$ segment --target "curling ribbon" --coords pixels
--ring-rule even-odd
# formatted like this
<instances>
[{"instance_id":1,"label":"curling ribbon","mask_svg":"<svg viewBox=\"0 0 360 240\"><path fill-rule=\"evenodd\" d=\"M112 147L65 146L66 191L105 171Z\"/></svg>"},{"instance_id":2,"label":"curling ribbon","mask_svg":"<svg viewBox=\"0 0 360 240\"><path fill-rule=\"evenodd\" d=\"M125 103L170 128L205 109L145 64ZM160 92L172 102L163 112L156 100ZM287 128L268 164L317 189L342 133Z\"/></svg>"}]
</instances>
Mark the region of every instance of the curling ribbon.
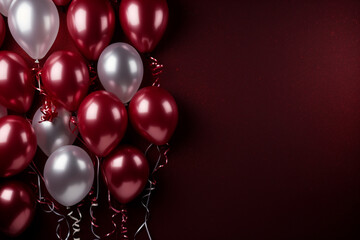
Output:
<instances>
[{"instance_id":1,"label":"curling ribbon","mask_svg":"<svg viewBox=\"0 0 360 240\"><path fill-rule=\"evenodd\" d=\"M90 85L94 85L95 84L95 80L98 78L96 68L94 63L90 63L88 66L90 78Z\"/></svg>"},{"instance_id":2,"label":"curling ribbon","mask_svg":"<svg viewBox=\"0 0 360 240\"><path fill-rule=\"evenodd\" d=\"M150 67L154 81L152 85L153 86L160 87L160 75L161 75L163 71L164 65L159 63L157 59L153 57L150 56L148 57L150 62Z\"/></svg>"},{"instance_id":3,"label":"curling ribbon","mask_svg":"<svg viewBox=\"0 0 360 240\"><path fill-rule=\"evenodd\" d=\"M121 213L121 217L120 234L120 238L121 240L125 240L129 239L128 235L127 222L128 217L126 208L124 204L121 205L121 209L120 210L114 207L111 200L111 194L109 190L108 191L108 200L110 211L111 209L114 213L112 215L112 223L114 227L115 231L117 229L117 225L115 219L117 215Z\"/></svg>"},{"instance_id":4,"label":"curling ribbon","mask_svg":"<svg viewBox=\"0 0 360 240\"><path fill-rule=\"evenodd\" d=\"M137 235L139 234L143 227L146 230L149 240L153 240L152 239L148 226L147 222L148 222L150 216L150 212L149 208L150 198L152 193L155 189L156 183L157 183L155 178L154 175L159 169L165 167L168 163L168 157L167 155L170 149L170 147L168 143L165 145L165 149L163 153L162 152L159 146L156 146L159 154L157 161L151 175L148 180L149 185L145 190L146 194L142 197L142 201L141 202L146 211L144 221L143 223L134 234L134 240L135 240ZM154 145L150 144L146 150L145 152L145 156L147 156L148 152ZM162 165L160 162L161 162L162 156L164 156L165 161Z\"/></svg>"},{"instance_id":5,"label":"curling ribbon","mask_svg":"<svg viewBox=\"0 0 360 240\"><path fill-rule=\"evenodd\" d=\"M31 166L30 164L29 166L33 172L31 173L37 175L37 186L35 186L38 192L38 197L37 201L41 206L45 206L49 208L47 209L42 208L43 211L47 213L53 213L60 217L56 229L56 235L59 240L68 240L70 236L70 227L68 222L65 216L56 211L57 210L58 210L54 203L46 197L42 196L41 187L41 178L44 182L44 180L43 176L40 173L35 164L32 162ZM65 238L63 239L61 236L61 222L62 222L65 221L68 230Z\"/></svg>"},{"instance_id":6,"label":"curling ribbon","mask_svg":"<svg viewBox=\"0 0 360 240\"><path fill-rule=\"evenodd\" d=\"M40 94L41 95L45 96L45 99L43 105L39 108L42 113L41 120L40 122L47 121L48 121L52 122L54 118L56 118L58 114L56 106L51 99L45 92L42 88L41 85L41 70L40 65L38 60L35 61L36 66L31 70L35 73L36 80L38 85L38 87L34 87Z\"/></svg>"},{"instance_id":7,"label":"curling ribbon","mask_svg":"<svg viewBox=\"0 0 360 240\"><path fill-rule=\"evenodd\" d=\"M74 217L74 215L73 211L69 212L68 214L69 218L70 218L75 221L74 222L72 225L73 232L72 235L74 240L80 240L80 237L77 238L76 235L78 233L80 233L80 223L82 219L82 215L79 209L79 207L75 208L77 209L78 215L79 217L78 218Z\"/></svg>"},{"instance_id":8,"label":"curling ribbon","mask_svg":"<svg viewBox=\"0 0 360 240\"><path fill-rule=\"evenodd\" d=\"M98 157L96 156L97 161L96 162L96 167L97 171L96 178L96 190L95 197L91 199L91 205L89 211L91 220L91 230L93 235L95 236L96 240L103 238L108 237L114 234L116 230L116 224L113 222L112 222L114 227L112 231L108 233L107 233L103 236L102 237L98 235L94 230L99 228L99 225L97 224L97 220L95 216L94 215L94 208L98 207L99 187L99 173L100 161ZM92 192L89 194L91 195L94 193Z\"/></svg>"}]
</instances>

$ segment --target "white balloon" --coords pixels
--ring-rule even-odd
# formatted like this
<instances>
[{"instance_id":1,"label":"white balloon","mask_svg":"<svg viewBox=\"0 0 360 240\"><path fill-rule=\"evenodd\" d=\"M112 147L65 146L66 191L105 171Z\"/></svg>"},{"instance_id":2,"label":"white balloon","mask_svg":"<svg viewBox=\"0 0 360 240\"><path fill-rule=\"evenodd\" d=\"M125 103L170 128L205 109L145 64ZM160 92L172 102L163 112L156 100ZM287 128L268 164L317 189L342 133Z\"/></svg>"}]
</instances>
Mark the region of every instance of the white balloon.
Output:
<instances>
[{"instance_id":1,"label":"white balloon","mask_svg":"<svg viewBox=\"0 0 360 240\"><path fill-rule=\"evenodd\" d=\"M8 12L8 23L10 31L16 41L30 57L36 60L42 59L52 46L57 36L59 29L59 15L56 7L52 0L15 0L11 5Z\"/></svg>"},{"instance_id":2,"label":"white balloon","mask_svg":"<svg viewBox=\"0 0 360 240\"><path fill-rule=\"evenodd\" d=\"M143 63L139 54L134 47L126 43L122 43L118 42L110 45L104 49L99 58L97 68L99 79L106 91L110 92L114 94L124 103L129 102L135 94L140 86L143 76Z\"/></svg>"},{"instance_id":3,"label":"white balloon","mask_svg":"<svg viewBox=\"0 0 360 240\"><path fill-rule=\"evenodd\" d=\"M1 14L2 14L7 17L8 15L8 11L10 6L13 1L14 0L0 0L0 10Z\"/></svg>"},{"instance_id":4,"label":"white balloon","mask_svg":"<svg viewBox=\"0 0 360 240\"><path fill-rule=\"evenodd\" d=\"M71 113L67 111L63 108L58 108L57 111L58 115L54 118L52 122L48 121L40 121L43 114L39 108L36 112L34 116L32 121L32 125L35 131L37 139L37 143L43 152L48 156L60 147L73 144L78 134L77 128L73 133L69 125Z\"/></svg>"},{"instance_id":5,"label":"white balloon","mask_svg":"<svg viewBox=\"0 0 360 240\"><path fill-rule=\"evenodd\" d=\"M94 178L94 167L91 159L85 151L79 147L71 145L67 145L58 149L50 155L45 164L44 171L44 178L46 187L51 196L58 202L64 206L73 206L82 200L89 192L92 186Z\"/></svg>"}]
</instances>

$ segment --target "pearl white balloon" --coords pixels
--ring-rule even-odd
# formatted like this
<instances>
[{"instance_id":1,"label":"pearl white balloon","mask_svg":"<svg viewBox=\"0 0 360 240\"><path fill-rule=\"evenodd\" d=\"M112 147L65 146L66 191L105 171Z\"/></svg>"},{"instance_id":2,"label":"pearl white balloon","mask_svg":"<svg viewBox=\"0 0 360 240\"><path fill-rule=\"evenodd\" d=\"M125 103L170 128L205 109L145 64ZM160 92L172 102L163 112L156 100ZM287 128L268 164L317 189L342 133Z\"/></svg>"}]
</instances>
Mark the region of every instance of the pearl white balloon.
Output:
<instances>
[{"instance_id":1,"label":"pearl white balloon","mask_svg":"<svg viewBox=\"0 0 360 240\"><path fill-rule=\"evenodd\" d=\"M2 14L7 17L8 15L8 11L10 6L13 1L14 0L0 0L0 10L1 14Z\"/></svg>"},{"instance_id":2,"label":"pearl white balloon","mask_svg":"<svg viewBox=\"0 0 360 240\"><path fill-rule=\"evenodd\" d=\"M0 118L6 116L7 116L7 109L1 105L0 106Z\"/></svg>"},{"instance_id":3,"label":"pearl white balloon","mask_svg":"<svg viewBox=\"0 0 360 240\"><path fill-rule=\"evenodd\" d=\"M8 13L8 23L10 31L16 41L30 57L36 60L43 58L52 46L57 36L59 29L59 15L56 7L52 0L15 0L10 6Z\"/></svg>"},{"instance_id":4,"label":"pearl white balloon","mask_svg":"<svg viewBox=\"0 0 360 240\"><path fill-rule=\"evenodd\" d=\"M67 145L60 148L51 154L46 163L44 169L44 177L47 190L54 199L61 204L68 207L76 204L82 200L89 192L92 186L94 178L94 166L88 154L84 150L79 147L71 145Z\"/></svg>"},{"instance_id":5,"label":"pearl white balloon","mask_svg":"<svg viewBox=\"0 0 360 240\"><path fill-rule=\"evenodd\" d=\"M101 54L98 61L97 70L100 81L105 89L105 90L114 94L124 103L128 103L135 94L140 86L143 76L143 64L140 56L136 49L130 45L125 43L114 43L105 48Z\"/></svg>"},{"instance_id":6,"label":"pearl white balloon","mask_svg":"<svg viewBox=\"0 0 360 240\"><path fill-rule=\"evenodd\" d=\"M32 121L32 125L35 131L37 139L37 143L43 152L48 156L60 147L73 144L78 134L77 128L73 133L69 125L71 113L62 108L57 109L58 116L54 118L52 122L48 121L41 121L41 118L43 115L39 107L34 116Z\"/></svg>"}]
</instances>

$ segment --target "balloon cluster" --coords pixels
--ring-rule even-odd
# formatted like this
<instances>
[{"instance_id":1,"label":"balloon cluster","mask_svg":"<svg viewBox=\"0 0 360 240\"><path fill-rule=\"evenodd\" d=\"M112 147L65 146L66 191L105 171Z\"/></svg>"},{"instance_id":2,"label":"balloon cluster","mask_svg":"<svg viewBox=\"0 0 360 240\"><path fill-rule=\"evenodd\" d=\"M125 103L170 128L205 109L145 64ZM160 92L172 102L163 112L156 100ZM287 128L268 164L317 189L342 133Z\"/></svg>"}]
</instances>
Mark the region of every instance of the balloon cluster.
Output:
<instances>
[{"instance_id":1,"label":"balloon cluster","mask_svg":"<svg viewBox=\"0 0 360 240\"><path fill-rule=\"evenodd\" d=\"M90 193L95 178L99 181L100 172L111 195L121 204L129 203L140 194L149 180L150 171L148 161L144 153L134 146L120 144L128 127L128 120L137 133L152 144L159 146L166 145L175 131L178 119L178 111L176 103L170 93L160 87L156 72L156 84L139 89L145 72L141 54L152 52L164 33L168 19L168 9L166 0L122 0L119 7L119 20L124 33L132 45L122 42L112 43L116 20L114 10L109 0L0 0L0 12L6 17L10 32L17 43L35 62L35 67L31 69L19 54L0 50L0 177L6 178L24 171L29 165L35 167L37 176L43 180L48 192L58 205L66 207L76 206ZM5 221L0 217L0 231L11 236L18 236L28 227L34 215L35 203L35 195L24 183L4 180L0 187L0 216L7 216ZM59 32L60 20L57 6L66 6L67 12L66 22L68 31L75 45L83 56L65 49L51 53L41 68L38 60L43 59L51 48ZM28 112L33 104L36 89L44 101L31 120L18 115ZM38 171L33 161L38 146L48 157L42 173ZM4 19L0 14L0 47L4 39L6 29ZM100 84L106 90L92 90L91 84ZM97 195L92 201L92 206L97 206L99 184L97 184ZM39 180L38 188L39 202L43 199ZM80 146L73 145L77 138L84 144ZM98 75L99 82L95 82L94 73ZM7 115L7 109L17 115ZM97 226L94 220L90 229ZM54 202L49 208L54 212ZM126 232L126 227L122 226L122 232Z\"/></svg>"}]
</instances>

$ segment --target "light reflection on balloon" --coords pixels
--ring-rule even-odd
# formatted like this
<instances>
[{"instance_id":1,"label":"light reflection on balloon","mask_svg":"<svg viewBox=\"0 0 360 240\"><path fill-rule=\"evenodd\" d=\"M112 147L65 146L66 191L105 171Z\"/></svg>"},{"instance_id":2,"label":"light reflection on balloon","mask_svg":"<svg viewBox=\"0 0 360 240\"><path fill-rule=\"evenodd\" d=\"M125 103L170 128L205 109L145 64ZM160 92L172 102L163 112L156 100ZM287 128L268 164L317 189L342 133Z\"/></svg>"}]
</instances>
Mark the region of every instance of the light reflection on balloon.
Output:
<instances>
[{"instance_id":1,"label":"light reflection on balloon","mask_svg":"<svg viewBox=\"0 0 360 240\"><path fill-rule=\"evenodd\" d=\"M73 206L82 200L89 192L93 183L94 177L94 167L90 157L84 150L79 147L71 145L61 147L52 153L46 162L44 169L44 174L45 184L48 191L55 200L64 206Z\"/></svg>"}]
</instances>

